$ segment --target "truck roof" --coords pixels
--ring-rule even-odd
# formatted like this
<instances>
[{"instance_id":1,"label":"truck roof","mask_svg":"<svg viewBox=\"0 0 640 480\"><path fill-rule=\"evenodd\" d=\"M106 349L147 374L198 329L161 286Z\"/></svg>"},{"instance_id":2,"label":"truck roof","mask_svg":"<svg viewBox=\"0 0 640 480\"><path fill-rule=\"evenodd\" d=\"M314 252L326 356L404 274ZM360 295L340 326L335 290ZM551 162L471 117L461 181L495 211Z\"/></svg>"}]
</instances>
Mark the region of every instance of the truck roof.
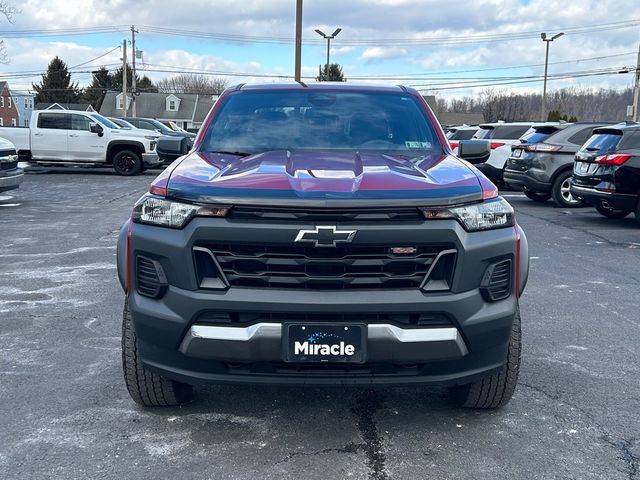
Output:
<instances>
[{"instance_id":1,"label":"truck roof","mask_svg":"<svg viewBox=\"0 0 640 480\"><path fill-rule=\"evenodd\" d=\"M406 92L417 93L414 89L400 85L393 86L385 85L378 85L356 84L341 82L317 82L309 83L285 82L283 83L261 84L240 84L230 87L229 90L241 91L252 90L279 90L283 89L302 90L331 90L354 91L372 91L396 93Z\"/></svg>"}]
</instances>

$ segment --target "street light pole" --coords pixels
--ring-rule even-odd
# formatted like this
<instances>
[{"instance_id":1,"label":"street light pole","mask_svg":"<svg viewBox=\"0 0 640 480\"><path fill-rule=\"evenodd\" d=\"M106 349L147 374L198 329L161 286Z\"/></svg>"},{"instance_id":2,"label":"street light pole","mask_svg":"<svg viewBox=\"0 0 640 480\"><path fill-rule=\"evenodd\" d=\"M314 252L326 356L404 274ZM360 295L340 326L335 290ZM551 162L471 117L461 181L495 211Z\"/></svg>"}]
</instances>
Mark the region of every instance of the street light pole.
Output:
<instances>
[{"instance_id":1,"label":"street light pole","mask_svg":"<svg viewBox=\"0 0 640 480\"><path fill-rule=\"evenodd\" d=\"M544 73L543 93L542 97L541 118L542 121L546 121L547 117L546 95L547 85L548 64L549 52L549 46L551 42L565 34L562 32L559 33L550 37L549 38L545 32L541 33L541 38L546 44L545 66Z\"/></svg>"},{"instance_id":2,"label":"street light pole","mask_svg":"<svg viewBox=\"0 0 640 480\"><path fill-rule=\"evenodd\" d=\"M301 60L302 38L302 16L303 0L296 0L296 15L295 38L295 58L294 77L296 82L301 82Z\"/></svg>"},{"instance_id":3,"label":"street light pole","mask_svg":"<svg viewBox=\"0 0 640 480\"><path fill-rule=\"evenodd\" d=\"M327 35L323 32L321 30L317 29L314 31L327 40L327 49L325 69L325 77L327 80L329 76L330 54L330 41L334 38L341 32L342 28L337 28L331 35Z\"/></svg>"}]
</instances>

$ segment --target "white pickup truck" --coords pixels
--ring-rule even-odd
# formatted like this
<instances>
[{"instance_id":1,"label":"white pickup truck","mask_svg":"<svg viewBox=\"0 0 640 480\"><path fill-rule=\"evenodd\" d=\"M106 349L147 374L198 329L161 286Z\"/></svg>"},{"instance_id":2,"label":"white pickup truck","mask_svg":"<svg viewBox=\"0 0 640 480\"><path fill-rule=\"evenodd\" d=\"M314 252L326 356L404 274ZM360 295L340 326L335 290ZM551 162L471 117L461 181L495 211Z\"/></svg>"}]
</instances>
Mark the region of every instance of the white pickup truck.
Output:
<instances>
[{"instance_id":1,"label":"white pickup truck","mask_svg":"<svg viewBox=\"0 0 640 480\"><path fill-rule=\"evenodd\" d=\"M16 147L20 161L42 164L104 164L111 165L119 175L134 175L148 168L158 165L160 161L156 152L158 134L142 130L120 128L108 119L95 112L60 110L42 110L32 112L30 127L0 127L0 136L12 142Z\"/></svg>"}]
</instances>

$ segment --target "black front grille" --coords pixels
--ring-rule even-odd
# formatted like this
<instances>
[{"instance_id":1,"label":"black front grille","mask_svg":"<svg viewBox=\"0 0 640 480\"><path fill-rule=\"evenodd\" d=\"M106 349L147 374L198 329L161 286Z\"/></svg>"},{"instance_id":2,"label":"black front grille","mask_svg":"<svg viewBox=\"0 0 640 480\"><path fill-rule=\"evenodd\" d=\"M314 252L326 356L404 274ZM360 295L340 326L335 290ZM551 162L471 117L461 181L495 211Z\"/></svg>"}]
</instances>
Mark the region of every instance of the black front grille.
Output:
<instances>
[{"instance_id":1,"label":"black front grille","mask_svg":"<svg viewBox=\"0 0 640 480\"><path fill-rule=\"evenodd\" d=\"M494 301L503 299L509 296L511 292L511 260L505 260L492 265L488 268L482 283L482 291L489 300Z\"/></svg>"},{"instance_id":2,"label":"black front grille","mask_svg":"<svg viewBox=\"0 0 640 480\"><path fill-rule=\"evenodd\" d=\"M374 246L352 245L336 247L323 247L288 245L245 245L215 244L206 246L214 255L230 286L244 287L331 290L352 289L405 289L420 288L428 271L439 253L448 247L442 246L417 246L414 253L396 254L391 252L391 246Z\"/></svg>"},{"instance_id":3,"label":"black front grille","mask_svg":"<svg viewBox=\"0 0 640 480\"><path fill-rule=\"evenodd\" d=\"M16 155L16 150L0 150L0 170L12 170L17 168L18 162L17 156L13 161L2 161L3 159L6 160L11 156Z\"/></svg>"},{"instance_id":4,"label":"black front grille","mask_svg":"<svg viewBox=\"0 0 640 480\"><path fill-rule=\"evenodd\" d=\"M136 264L136 278L137 292L141 295L153 298L158 298L164 293L167 283L166 277L160 265L157 261L149 259L145 257L138 256Z\"/></svg>"},{"instance_id":5,"label":"black front grille","mask_svg":"<svg viewBox=\"0 0 640 480\"><path fill-rule=\"evenodd\" d=\"M285 221L306 222L322 224L333 224L341 222L350 222L391 221L395 222L402 221L413 221L420 222L425 220L423 214L416 208L401 207L392 209L386 208L346 209L329 209L321 208L311 209L307 208L303 209L274 207L235 206L228 215L229 219L258 221L262 220L267 221Z\"/></svg>"},{"instance_id":6,"label":"black front grille","mask_svg":"<svg viewBox=\"0 0 640 480\"><path fill-rule=\"evenodd\" d=\"M206 324L246 326L262 322L271 323L318 323L322 322L335 323L392 324L405 327L451 327L453 323L447 314L434 312L430 313L365 313L349 314L327 313L312 313L308 314L271 312L267 313L228 311L205 311L197 317L196 323Z\"/></svg>"}]
</instances>

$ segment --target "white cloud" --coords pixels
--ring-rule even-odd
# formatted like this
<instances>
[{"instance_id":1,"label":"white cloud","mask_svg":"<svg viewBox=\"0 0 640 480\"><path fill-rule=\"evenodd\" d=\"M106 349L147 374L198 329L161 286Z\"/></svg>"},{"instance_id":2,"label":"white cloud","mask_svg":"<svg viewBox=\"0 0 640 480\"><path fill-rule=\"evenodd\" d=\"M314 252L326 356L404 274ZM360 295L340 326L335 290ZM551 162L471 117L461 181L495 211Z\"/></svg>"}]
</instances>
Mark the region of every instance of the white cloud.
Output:
<instances>
[{"instance_id":1,"label":"white cloud","mask_svg":"<svg viewBox=\"0 0 640 480\"><path fill-rule=\"evenodd\" d=\"M399 47L369 47L361 54L361 58L369 60L375 60L396 58L406 56L408 52L407 49Z\"/></svg>"}]
</instances>

